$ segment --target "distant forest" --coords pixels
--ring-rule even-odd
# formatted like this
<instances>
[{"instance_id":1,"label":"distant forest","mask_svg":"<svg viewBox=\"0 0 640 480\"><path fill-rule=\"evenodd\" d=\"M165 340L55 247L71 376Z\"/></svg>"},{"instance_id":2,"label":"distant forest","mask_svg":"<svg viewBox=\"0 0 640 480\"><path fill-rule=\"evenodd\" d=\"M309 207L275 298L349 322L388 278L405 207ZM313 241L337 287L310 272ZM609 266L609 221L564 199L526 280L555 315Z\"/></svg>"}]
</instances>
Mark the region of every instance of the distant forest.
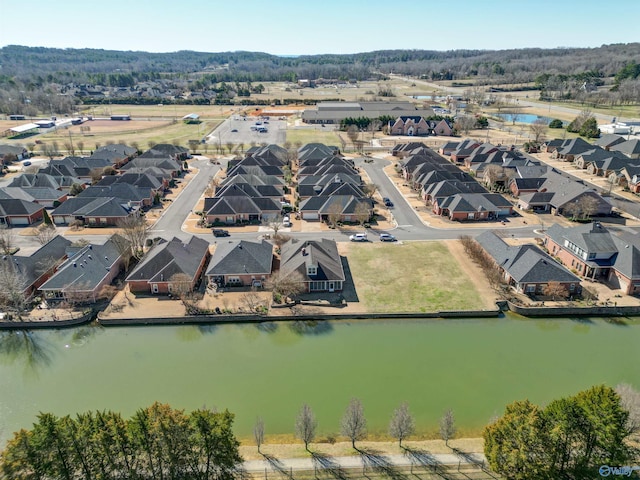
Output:
<instances>
[{"instance_id":1,"label":"distant forest","mask_svg":"<svg viewBox=\"0 0 640 480\"><path fill-rule=\"evenodd\" d=\"M282 57L264 53L243 51L216 53L185 51L169 53L156 53L91 49L59 49L35 47L9 46L0 49L0 107L18 96L28 95L30 99L40 98L53 85L86 84L113 87L132 87L143 82L161 82L165 87L192 91L219 90L224 83L312 80L322 78L346 81L381 80L391 72L431 80L454 80L466 85L495 86L535 82L535 88L554 98L571 98L584 83L595 86L611 85L615 92L625 81L624 95L615 97L615 101L628 101L640 95L638 86L640 70L640 43L606 45L595 48L517 49L492 51L476 50L431 51L425 50L386 50L354 54L309 55L294 57Z\"/></svg>"}]
</instances>

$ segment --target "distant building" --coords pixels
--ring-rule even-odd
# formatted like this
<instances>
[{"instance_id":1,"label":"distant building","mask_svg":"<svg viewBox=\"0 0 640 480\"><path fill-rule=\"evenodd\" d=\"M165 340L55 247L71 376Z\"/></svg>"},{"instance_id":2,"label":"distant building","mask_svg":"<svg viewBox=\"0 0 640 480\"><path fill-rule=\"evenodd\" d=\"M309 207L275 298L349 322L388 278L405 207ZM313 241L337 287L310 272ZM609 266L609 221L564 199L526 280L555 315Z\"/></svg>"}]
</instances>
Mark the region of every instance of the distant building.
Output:
<instances>
[{"instance_id":1,"label":"distant building","mask_svg":"<svg viewBox=\"0 0 640 480\"><path fill-rule=\"evenodd\" d=\"M404 101L396 101L394 102L320 102L315 109L307 109L302 112L302 122L314 124L340 124L341 121L347 118L367 118L374 119L385 116L389 116L396 118L403 116L418 117L429 117L434 115L433 109L418 109L414 104Z\"/></svg>"},{"instance_id":2,"label":"distant building","mask_svg":"<svg viewBox=\"0 0 640 480\"><path fill-rule=\"evenodd\" d=\"M120 115L111 115L110 119L116 121L127 121L131 120L131 116L127 114L124 114Z\"/></svg>"}]
</instances>

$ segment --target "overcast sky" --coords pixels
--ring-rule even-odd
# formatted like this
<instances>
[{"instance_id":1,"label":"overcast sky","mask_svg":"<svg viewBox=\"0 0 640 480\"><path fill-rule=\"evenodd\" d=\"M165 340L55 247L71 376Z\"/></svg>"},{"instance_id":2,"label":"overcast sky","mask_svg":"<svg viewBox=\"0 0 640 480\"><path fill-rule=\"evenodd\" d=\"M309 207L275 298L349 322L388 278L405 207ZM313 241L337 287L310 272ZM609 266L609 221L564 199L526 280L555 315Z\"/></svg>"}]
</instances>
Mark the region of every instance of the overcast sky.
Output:
<instances>
[{"instance_id":1,"label":"overcast sky","mask_svg":"<svg viewBox=\"0 0 640 480\"><path fill-rule=\"evenodd\" d=\"M384 49L427 49L431 50L581 47L595 47L605 44L639 41L640 0L618 0L614 2L587 0L464 0L451 1L415 0L409 2L389 0L141 0L56 0L52 1L0 0L0 46L17 45L65 48L92 48L162 52L185 50L212 52L247 50L282 55L365 52Z\"/></svg>"}]
</instances>

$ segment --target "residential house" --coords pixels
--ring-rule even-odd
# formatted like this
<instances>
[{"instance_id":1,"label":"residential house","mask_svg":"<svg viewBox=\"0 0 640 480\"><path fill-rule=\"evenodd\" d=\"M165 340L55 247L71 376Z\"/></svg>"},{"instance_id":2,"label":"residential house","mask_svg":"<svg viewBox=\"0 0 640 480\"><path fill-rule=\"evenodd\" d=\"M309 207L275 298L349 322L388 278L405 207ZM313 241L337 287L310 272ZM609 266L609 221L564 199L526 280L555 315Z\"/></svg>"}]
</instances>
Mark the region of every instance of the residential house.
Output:
<instances>
[{"instance_id":1,"label":"residential house","mask_svg":"<svg viewBox=\"0 0 640 480\"><path fill-rule=\"evenodd\" d=\"M265 219L274 218L280 214L282 209L281 204L268 197L251 197L246 193L239 188L236 196L229 196L205 198L204 206L203 210L207 223L215 225L218 224L227 224L229 225L247 223L259 223Z\"/></svg>"},{"instance_id":2,"label":"residential house","mask_svg":"<svg viewBox=\"0 0 640 480\"><path fill-rule=\"evenodd\" d=\"M519 293L543 295L548 284L552 282L556 282L565 288L567 296L578 294L581 290L579 278L533 244L527 244L515 246L509 245L493 231L487 231L474 238L494 261L506 282L514 288Z\"/></svg>"},{"instance_id":3,"label":"residential house","mask_svg":"<svg viewBox=\"0 0 640 480\"><path fill-rule=\"evenodd\" d=\"M620 181L620 186L626 186L634 193L640 193L640 164L636 165L628 165L622 168L621 171L622 177Z\"/></svg>"},{"instance_id":4,"label":"residential house","mask_svg":"<svg viewBox=\"0 0 640 480\"><path fill-rule=\"evenodd\" d=\"M138 158L150 158L159 159L170 158L180 163L189 158L189 151L187 148L170 144L158 144L141 154Z\"/></svg>"},{"instance_id":5,"label":"residential house","mask_svg":"<svg viewBox=\"0 0 640 480\"><path fill-rule=\"evenodd\" d=\"M148 169L153 168L157 169L162 172L165 177L170 179L172 178L179 177L183 171L182 164L174 159L169 157L158 158L152 157L144 157L140 156L135 158L119 169L123 172L130 172L143 173L148 171Z\"/></svg>"},{"instance_id":6,"label":"residential house","mask_svg":"<svg viewBox=\"0 0 640 480\"><path fill-rule=\"evenodd\" d=\"M339 195L334 194L326 196L313 196L301 202L299 207L299 211L302 219L307 220L330 221L330 217L335 214L337 221L346 222L357 222L361 221L360 215L365 213L365 209L360 205L364 205L368 214L366 221L368 221L373 213L373 204L371 199L353 196L354 195Z\"/></svg>"},{"instance_id":7,"label":"residential house","mask_svg":"<svg viewBox=\"0 0 640 480\"><path fill-rule=\"evenodd\" d=\"M102 146L96 149L89 158L100 159L107 159L113 167L119 169L137 155L137 149L123 144L111 144Z\"/></svg>"},{"instance_id":8,"label":"residential house","mask_svg":"<svg viewBox=\"0 0 640 480\"><path fill-rule=\"evenodd\" d=\"M457 193L442 199L436 198L433 201L432 210L434 214L447 217L451 220L462 221L492 220L509 215L513 213L513 205L509 201L499 194L485 193Z\"/></svg>"},{"instance_id":9,"label":"residential house","mask_svg":"<svg viewBox=\"0 0 640 480\"><path fill-rule=\"evenodd\" d=\"M618 288L628 295L640 295L640 241L632 234L624 233L617 235L609 231L597 221L590 224L573 227L565 227L555 224L545 231L545 245L551 255L559 259L565 265L584 278L606 282L614 288Z\"/></svg>"},{"instance_id":10,"label":"residential house","mask_svg":"<svg viewBox=\"0 0 640 480\"><path fill-rule=\"evenodd\" d=\"M56 236L33 253L27 256L23 256L19 254L13 255L4 255L0 261L0 268L9 268L20 276L16 277L21 279L22 283L23 294L27 297L33 295L36 291L55 271L57 267L67 256L66 249L71 245L71 241L60 235Z\"/></svg>"},{"instance_id":11,"label":"residential house","mask_svg":"<svg viewBox=\"0 0 640 480\"><path fill-rule=\"evenodd\" d=\"M128 183L114 183L109 185L96 185L88 187L78 194L76 198L105 198L112 197L126 199L128 206L137 208L148 207L152 205L154 200L154 191L150 188L137 187Z\"/></svg>"},{"instance_id":12,"label":"residential house","mask_svg":"<svg viewBox=\"0 0 640 480\"><path fill-rule=\"evenodd\" d=\"M59 266L53 275L38 288L48 300L64 300L74 303L96 302L101 296L103 287L110 285L117 276L122 272L127 249L122 247L128 242L120 235L114 235L103 244L91 244L80 247L72 251L71 246L67 247L67 260Z\"/></svg>"},{"instance_id":13,"label":"residential house","mask_svg":"<svg viewBox=\"0 0 640 480\"><path fill-rule=\"evenodd\" d=\"M119 221L134 214L137 209L129 204L129 200L112 197L74 197L67 200L50 213L51 218L54 224L59 225L68 225L78 220L87 226L98 226L102 227L111 226L116 226Z\"/></svg>"},{"instance_id":14,"label":"residential house","mask_svg":"<svg viewBox=\"0 0 640 480\"><path fill-rule=\"evenodd\" d=\"M0 225L5 225L10 227L15 226L25 226L33 224L43 219L44 206L35 203L21 199L9 198L0 199Z\"/></svg>"},{"instance_id":15,"label":"residential house","mask_svg":"<svg viewBox=\"0 0 640 480\"><path fill-rule=\"evenodd\" d=\"M256 286L263 287L266 280L270 278L274 262L273 245L267 241L257 242L243 241L220 241L217 246L205 275L209 284L213 283L226 286Z\"/></svg>"},{"instance_id":16,"label":"residential house","mask_svg":"<svg viewBox=\"0 0 640 480\"><path fill-rule=\"evenodd\" d=\"M566 140L552 152L551 156L553 158L568 162L573 162L576 156L588 151L593 150L595 146L578 137L576 138Z\"/></svg>"},{"instance_id":17,"label":"residential house","mask_svg":"<svg viewBox=\"0 0 640 480\"><path fill-rule=\"evenodd\" d=\"M51 160L47 166L38 171L38 175L47 174L56 177L72 177L78 179L80 183L90 183L97 172L101 173L106 167L113 167L111 160L103 158L81 157L67 157L60 160Z\"/></svg>"},{"instance_id":18,"label":"residential house","mask_svg":"<svg viewBox=\"0 0 640 480\"><path fill-rule=\"evenodd\" d=\"M66 192L46 187L27 187L23 188L17 187L5 187L0 192L0 198L9 198L20 199L29 202L35 203L46 208L54 208L66 200L68 195Z\"/></svg>"},{"instance_id":19,"label":"residential house","mask_svg":"<svg viewBox=\"0 0 640 480\"><path fill-rule=\"evenodd\" d=\"M345 278L341 257L338 252L336 242L328 239L302 241L297 239L292 239L282 245L281 252L280 271L282 275L289 276L298 271L303 279L307 292L317 292L322 291L329 292L342 291Z\"/></svg>"},{"instance_id":20,"label":"residential house","mask_svg":"<svg viewBox=\"0 0 640 480\"><path fill-rule=\"evenodd\" d=\"M132 292L142 293L163 294L171 293L176 287L175 282L183 283L184 279L189 279L189 287L192 291L199 282L210 257L209 243L193 235L187 243L175 237L170 241L162 240L151 248L127 277L126 282Z\"/></svg>"},{"instance_id":21,"label":"residential house","mask_svg":"<svg viewBox=\"0 0 640 480\"><path fill-rule=\"evenodd\" d=\"M402 144L397 144L392 148L391 153L394 156L400 158L404 158L412 154L413 150L419 149L425 147L425 144L421 142L412 142L408 143Z\"/></svg>"},{"instance_id":22,"label":"residential house","mask_svg":"<svg viewBox=\"0 0 640 480\"><path fill-rule=\"evenodd\" d=\"M17 145L12 145L2 144L0 147L0 164L7 164L9 159L23 160L24 159L29 158L29 153L27 149L21 146Z\"/></svg>"},{"instance_id":23,"label":"residential house","mask_svg":"<svg viewBox=\"0 0 640 480\"><path fill-rule=\"evenodd\" d=\"M620 152L630 158L635 159L640 158L640 140L636 139L632 139L617 144L611 147L610 150Z\"/></svg>"},{"instance_id":24,"label":"residential house","mask_svg":"<svg viewBox=\"0 0 640 480\"><path fill-rule=\"evenodd\" d=\"M393 123L389 122L389 135L414 136L428 136L431 132L430 126L427 122L424 117L418 116L399 116Z\"/></svg>"},{"instance_id":25,"label":"residential house","mask_svg":"<svg viewBox=\"0 0 640 480\"><path fill-rule=\"evenodd\" d=\"M598 146L608 151L614 146L625 141L624 137L614 134L603 134L595 141L594 145Z\"/></svg>"},{"instance_id":26,"label":"residential house","mask_svg":"<svg viewBox=\"0 0 640 480\"><path fill-rule=\"evenodd\" d=\"M81 184L83 182L77 178L68 176L57 176L46 174L36 173L38 174L22 174L12 179L8 186L11 187L42 187L51 188L59 190L69 191L73 184Z\"/></svg>"}]
</instances>

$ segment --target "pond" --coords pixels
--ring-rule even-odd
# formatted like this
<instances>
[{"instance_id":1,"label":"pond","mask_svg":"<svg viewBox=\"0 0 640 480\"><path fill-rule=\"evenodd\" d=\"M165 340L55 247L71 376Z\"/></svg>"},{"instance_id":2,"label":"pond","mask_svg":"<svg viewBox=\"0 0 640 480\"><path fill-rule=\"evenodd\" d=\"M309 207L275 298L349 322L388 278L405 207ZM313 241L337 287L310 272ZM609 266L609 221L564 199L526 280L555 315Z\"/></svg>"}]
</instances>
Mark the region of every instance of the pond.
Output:
<instances>
[{"instance_id":1,"label":"pond","mask_svg":"<svg viewBox=\"0 0 640 480\"><path fill-rule=\"evenodd\" d=\"M287 324L111 328L87 327L73 330L2 334L0 374L0 432L4 441L17 429L30 426L40 410L62 415L89 410L111 409L129 416L136 410L157 400L190 410L203 406L229 409L236 414L235 432L242 438L250 438L256 416L263 416L267 435L292 433L295 417L302 403L309 403L317 415L321 434L338 434L341 415L351 397L361 398L372 433L385 433L392 412L403 400L409 403L421 434L435 433L442 411L453 408L461 435L478 435L491 416L501 413L506 404L525 397L541 405L559 396L571 394L595 384L627 382L640 388L640 325L613 325L602 320L574 321L566 319L532 320L510 317L497 319L400 321L356 321L325 323L305 331L294 330Z\"/></svg>"},{"instance_id":2,"label":"pond","mask_svg":"<svg viewBox=\"0 0 640 480\"><path fill-rule=\"evenodd\" d=\"M531 114L523 114L519 113L515 114L511 113L496 113L491 115L498 117L502 119L506 122L513 122L515 116L516 123L532 124L538 120L543 120L548 125L552 119L548 117Z\"/></svg>"}]
</instances>

